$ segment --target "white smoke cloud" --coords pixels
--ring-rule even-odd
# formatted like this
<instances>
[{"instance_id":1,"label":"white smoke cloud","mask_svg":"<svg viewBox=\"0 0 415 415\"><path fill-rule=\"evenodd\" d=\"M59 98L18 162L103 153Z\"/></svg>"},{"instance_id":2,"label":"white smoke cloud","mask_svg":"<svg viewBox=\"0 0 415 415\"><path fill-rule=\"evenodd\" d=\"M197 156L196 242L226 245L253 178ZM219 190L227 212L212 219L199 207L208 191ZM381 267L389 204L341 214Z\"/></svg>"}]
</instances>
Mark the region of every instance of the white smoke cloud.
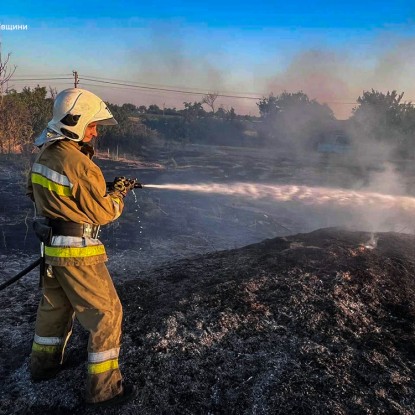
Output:
<instances>
[{"instance_id":1,"label":"white smoke cloud","mask_svg":"<svg viewBox=\"0 0 415 415\"><path fill-rule=\"evenodd\" d=\"M382 47L387 34L383 34L373 41L373 47L352 44L344 46L340 49L329 48L325 46L304 49L289 57L280 54L280 50L275 50L276 61L285 62L284 68L270 65L260 71L257 66L238 68L238 61L234 62L236 70L228 67L229 58L218 46L216 54L202 49L196 51L189 48L185 40L190 34L183 32L183 37L178 36L181 28L174 24L155 28L152 34L151 46L136 47L128 64L133 68L135 81L192 88L200 88L204 91L246 91L255 92L259 95L279 94L285 90L291 92L302 90L312 99L316 99L321 103L327 102L338 118L344 119L349 117L358 97L365 90L376 89L384 92L395 89L404 93L407 100L415 97L415 85L412 81L412 69L415 63L415 39L404 39L392 38ZM242 113L258 113L255 101L221 99L226 106L233 106ZM161 93L168 102L177 102L177 106L182 105L184 96L172 95ZM187 96L188 100L196 100L201 97L197 96ZM233 53L228 47L227 53ZM247 48L246 53L251 53Z\"/></svg>"}]
</instances>

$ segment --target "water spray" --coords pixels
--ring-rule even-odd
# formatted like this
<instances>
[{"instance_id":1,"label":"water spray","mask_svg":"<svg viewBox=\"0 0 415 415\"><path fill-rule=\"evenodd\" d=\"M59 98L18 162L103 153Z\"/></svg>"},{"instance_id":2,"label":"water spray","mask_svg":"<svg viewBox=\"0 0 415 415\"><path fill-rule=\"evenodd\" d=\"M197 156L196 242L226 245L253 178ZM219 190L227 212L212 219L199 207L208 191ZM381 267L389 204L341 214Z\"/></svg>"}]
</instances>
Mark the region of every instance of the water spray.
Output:
<instances>
[{"instance_id":1,"label":"water spray","mask_svg":"<svg viewBox=\"0 0 415 415\"><path fill-rule=\"evenodd\" d=\"M379 208L387 212L395 209L403 213L404 212L411 214L415 211L415 198L406 196L384 194L376 192L366 191L360 191L337 188L312 187L297 185L273 185L250 183L237 183L227 184L206 183L192 184L147 184L146 188L187 192L194 192L202 194L214 194L226 196L243 197L256 200L261 199L266 199L273 200L277 202L292 202L299 203L310 206L337 206L345 208L360 209L371 218ZM378 236L372 231L370 239L362 244L361 248L369 250L374 250L377 246Z\"/></svg>"},{"instance_id":2,"label":"water spray","mask_svg":"<svg viewBox=\"0 0 415 415\"><path fill-rule=\"evenodd\" d=\"M379 205L386 209L400 208L402 211L415 212L415 198L406 196L389 195L373 192L349 190L332 188L314 187L295 185L270 185L251 183L215 184L208 183L190 184L148 184L144 185L135 179L125 179L130 181L134 181L134 189L140 188L192 192L207 194L215 194L227 196L238 196L247 197L251 199L264 199L266 198L281 202L300 202L307 205L315 205L334 204L347 207L363 207L369 211ZM40 264L40 258L31 265L11 279L0 286L0 290L5 288L25 275ZM372 232L370 239L359 247L363 249L373 250L377 247L378 237ZM113 188L113 182L106 182L107 188L109 189ZM134 202L138 203L136 197Z\"/></svg>"},{"instance_id":3,"label":"water spray","mask_svg":"<svg viewBox=\"0 0 415 415\"><path fill-rule=\"evenodd\" d=\"M415 212L415 198L407 196L389 195L375 192L351 190L336 188L312 187L297 185L271 185L251 183L236 183L229 184L202 183L196 184L146 184L145 188L168 190L187 192L193 192L205 194L215 194L227 196L235 196L246 197L257 200L266 198L281 202L300 202L306 205L325 205L329 204L338 205L346 207L362 207L369 211L373 208L380 206L384 209L398 208L404 211Z\"/></svg>"},{"instance_id":4,"label":"water spray","mask_svg":"<svg viewBox=\"0 0 415 415\"><path fill-rule=\"evenodd\" d=\"M338 188L312 187L300 185L276 185L238 182L229 184L213 183L181 184L177 183L159 184L143 184L136 182L133 188L140 188L186 192L192 192L201 194L218 195L234 197L244 197L253 200L266 199L278 202L292 202L310 206L337 206L345 208L353 208L362 209L365 215L373 216L380 206L383 211L397 210L410 213L415 212L415 197L384 194L371 191L361 191ZM372 250L376 248L378 239L377 235L372 231L370 239L361 245L362 249Z\"/></svg>"}]
</instances>

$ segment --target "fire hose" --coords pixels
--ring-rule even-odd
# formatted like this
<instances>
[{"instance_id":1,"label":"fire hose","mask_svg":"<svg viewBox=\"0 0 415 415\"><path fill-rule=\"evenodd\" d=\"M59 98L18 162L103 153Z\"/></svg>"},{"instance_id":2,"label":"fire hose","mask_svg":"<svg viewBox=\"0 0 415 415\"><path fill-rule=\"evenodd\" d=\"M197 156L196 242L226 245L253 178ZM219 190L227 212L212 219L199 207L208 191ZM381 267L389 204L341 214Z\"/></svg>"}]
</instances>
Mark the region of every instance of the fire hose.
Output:
<instances>
[{"instance_id":1,"label":"fire hose","mask_svg":"<svg viewBox=\"0 0 415 415\"><path fill-rule=\"evenodd\" d=\"M131 181L130 180L134 182L133 188L144 188L144 185L136 180L137 179L126 179L127 181ZM112 182L106 182L107 189L109 190L113 190L114 188L114 183Z\"/></svg>"},{"instance_id":2,"label":"fire hose","mask_svg":"<svg viewBox=\"0 0 415 415\"><path fill-rule=\"evenodd\" d=\"M42 263L44 257L40 257L35 261L27 267L13 277L1 284L0 285L0 291L1 291L20 279ZM140 183L135 179L133 179L134 183L133 189L134 188L142 188L144 187L142 183ZM106 182L107 187L109 190L113 189L113 182Z\"/></svg>"},{"instance_id":3,"label":"fire hose","mask_svg":"<svg viewBox=\"0 0 415 415\"><path fill-rule=\"evenodd\" d=\"M23 270L7 281L0 285L0 291L17 281L35 268L40 264L43 258L38 258L38 259Z\"/></svg>"}]
</instances>

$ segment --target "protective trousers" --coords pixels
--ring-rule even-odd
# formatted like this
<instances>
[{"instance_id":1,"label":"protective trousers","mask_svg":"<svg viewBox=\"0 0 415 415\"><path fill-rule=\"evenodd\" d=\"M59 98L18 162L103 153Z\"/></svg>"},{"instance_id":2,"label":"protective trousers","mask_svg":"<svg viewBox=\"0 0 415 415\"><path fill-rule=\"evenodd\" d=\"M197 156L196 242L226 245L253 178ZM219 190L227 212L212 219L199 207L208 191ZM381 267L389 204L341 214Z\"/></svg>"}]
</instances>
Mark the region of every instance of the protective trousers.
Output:
<instances>
[{"instance_id":1,"label":"protective trousers","mask_svg":"<svg viewBox=\"0 0 415 415\"><path fill-rule=\"evenodd\" d=\"M52 374L56 373L62 363L65 346L71 334L74 315L84 328L90 332L88 347L88 369L86 395L86 401L92 403L107 400L123 392L122 378L118 365L118 358L120 345L122 314L122 307L111 278L104 263L94 265L70 266L49 266L49 273L52 277L47 276L43 278L43 295L38 308L34 340L32 350L30 366L31 374L34 379L46 378Z\"/></svg>"}]
</instances>

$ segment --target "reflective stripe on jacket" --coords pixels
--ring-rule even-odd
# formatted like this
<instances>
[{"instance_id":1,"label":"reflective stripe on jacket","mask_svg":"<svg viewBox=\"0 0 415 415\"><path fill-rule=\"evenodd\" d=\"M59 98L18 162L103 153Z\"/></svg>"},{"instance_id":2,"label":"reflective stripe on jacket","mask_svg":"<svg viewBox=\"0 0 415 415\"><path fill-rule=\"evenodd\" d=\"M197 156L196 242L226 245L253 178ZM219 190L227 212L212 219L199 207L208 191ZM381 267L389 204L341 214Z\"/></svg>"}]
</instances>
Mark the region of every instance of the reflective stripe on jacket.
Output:
<instances>
[{"instance_id":1,"label":"reflective stripe on jacket","mask_svg":"<svg viewBox=\"0 0 415 415\"><path fill-rule=\"evenodd\" d=\"M78 223L89 223L99 225L104 225L117 219L122 212L124 206L122 198L106 193L106 184L100 168L87 156L80 151L80 144L68 140L64 140L44 145L38 154L29 175L27 194L35 200L37 214L45 217ZM54 236L51 245L45 248L45 257L48 264L61 266L66 265L93 265L107 260L105 249L101 242L93 238Z\"/></svg>"}]
</instances>

